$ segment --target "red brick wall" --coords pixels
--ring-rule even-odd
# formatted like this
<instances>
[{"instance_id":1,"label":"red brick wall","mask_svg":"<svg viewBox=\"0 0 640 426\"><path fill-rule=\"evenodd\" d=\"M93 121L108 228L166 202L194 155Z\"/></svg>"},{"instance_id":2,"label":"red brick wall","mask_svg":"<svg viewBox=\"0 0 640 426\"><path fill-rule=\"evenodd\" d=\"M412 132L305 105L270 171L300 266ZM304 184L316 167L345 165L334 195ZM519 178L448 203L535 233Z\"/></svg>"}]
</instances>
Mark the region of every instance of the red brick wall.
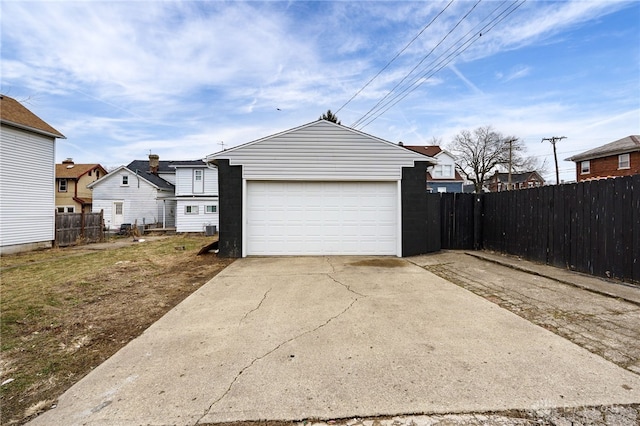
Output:
<instances>
[{"instance_id":1,"label":"red brick wall","mask_svg":"<svg viewBox=\"0 0 640 426\"><path fill-rule=\"evenodd\" d=\"M586 174L581 174L581 161L577 162L576 165L577 181L603 177L624 176L640 174L640 151L630 153L630 168L626 169L618 169L618 155L614 155L606 157L590 160L590 173Z\"/></svg>"}]
</instances>

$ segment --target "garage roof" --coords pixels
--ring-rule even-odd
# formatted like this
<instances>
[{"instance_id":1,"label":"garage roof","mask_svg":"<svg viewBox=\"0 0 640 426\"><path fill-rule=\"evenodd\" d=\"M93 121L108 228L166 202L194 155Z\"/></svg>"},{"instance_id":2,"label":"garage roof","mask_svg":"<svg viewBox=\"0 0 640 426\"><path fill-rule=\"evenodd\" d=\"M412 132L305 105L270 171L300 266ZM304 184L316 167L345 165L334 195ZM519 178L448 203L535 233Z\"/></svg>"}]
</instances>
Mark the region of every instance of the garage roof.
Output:
<instances>
[{"instance_id":1,"label":"garage roof","mask_svg":"<svg viewBox=\"0 0 640 426\"><path fill-rule=\"evenodd\" d=\"M319 120L301 126L207 156L207 162L214 162L221 159L228 159L230 165L243 165L243 178L250 179L283 180L399 180L402 176L402 167L413 167L416 161L437 164L435 159L406 149L396 144L376 137L326 120Z\"/></svg>"}]
</instances>

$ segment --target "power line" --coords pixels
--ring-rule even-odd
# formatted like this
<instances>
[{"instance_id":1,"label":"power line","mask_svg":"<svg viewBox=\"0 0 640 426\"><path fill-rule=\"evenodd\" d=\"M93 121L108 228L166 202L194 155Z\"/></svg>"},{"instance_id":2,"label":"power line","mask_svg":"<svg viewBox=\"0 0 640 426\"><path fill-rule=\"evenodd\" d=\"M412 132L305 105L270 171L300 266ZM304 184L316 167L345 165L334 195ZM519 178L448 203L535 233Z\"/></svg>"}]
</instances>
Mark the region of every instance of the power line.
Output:
<instances>
[{"instance_id":1,"label":"power line","mask_svg":"<svg viewBox=\"0 0 640 426\"><path fill-rule=\"evenodd\" d=\"M353 123L351 127L355 127L370 113L374 110L397 88L432 54L437 47L439 47L468 16L477 6L482 0L478 0L472 7L456 24L420 61L405 75L402 80L398 83L373 107L362 117L354 123Z\"/></svg>"},{"instance_id":2,"label":"power line","mask_svg":"<svg viewBox=\"0 0 640 426\"><path fill-rule=\"evenodd\" d=\"M424 71L423 74L415 78L410 85L397 94L387 103L378 109L379 113L373 117L368 118L368 121L360 128L363 128L381 116L415 90L423 83L442 69L467 50L472 45L484 34L488 32L523 4L525 0L511 10L507 8L483 27L475 32L472 37L468 39L436 64L432 64L431 68ZM474 32L473 29L460 38L439 56L436 60L442 58L445 54L453 49L457 43L464 40L468 35ZM483 22L488 19L490 15L474 28L476 28ZM504 17L499 18L508 11L509 11ZM495 12L500 6L493 11Z\"/></svg>"},{"instance_id":3,"label":"power line","mask_svg":"<svg viewBox=\"0 0 640 426\"><path fill-rule=\"evenodd\" d=\"M526 0L523 0L519 3L511 4L480 29L475 31L481 24L492 16L505 2L498 6L490 14L471 30L457 40L439 56L432 61L429 68L425 70L422 74L414 78L411 83L390 99L385 103L371 110L358 120L357 124L362 129L382 115L402 100L435 74L463 53L483 35L489 32L524 4ZM445 56L452 48L452 52ZM472 32L472 37L467 38ZM441 57L442 59L436 63Z\"/></svg>"},{"instance_id":4,"label":"power line","mask_svg":"<svg viewBox=\"0 0 640 426\"><path fill-rule=\"evenodd\" d=\"M337 113L339 112L354 99L367 87L383 72L417 39L420 35L434 23L436 19L442 15L449 7L453 2L455 0L451 0L426 26L402 49L373 77L344 104L335 112Z\"/></svg>"}]
</instances>

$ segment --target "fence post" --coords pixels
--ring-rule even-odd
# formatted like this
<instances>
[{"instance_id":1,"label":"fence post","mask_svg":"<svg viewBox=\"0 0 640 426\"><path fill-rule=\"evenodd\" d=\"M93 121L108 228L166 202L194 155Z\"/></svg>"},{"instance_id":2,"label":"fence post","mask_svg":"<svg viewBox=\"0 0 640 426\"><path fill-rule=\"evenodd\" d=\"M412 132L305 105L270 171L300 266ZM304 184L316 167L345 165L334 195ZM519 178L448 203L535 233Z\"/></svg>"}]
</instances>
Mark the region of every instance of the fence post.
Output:
<instances>
[{"instance_id":1,"label":"fence post","mask_svg":"<svg viewBox=\"0 0 640 426\"><path fill-rule=\"evenodd\" d=\"M483 203L483 194L477 193L479 194L474 194L474 218L473 225L474 235L473 244L474 250L478 250L482 249L483 245L482 238L482 219L483 209L482 211Z\"/></svg>"}]
</instances>

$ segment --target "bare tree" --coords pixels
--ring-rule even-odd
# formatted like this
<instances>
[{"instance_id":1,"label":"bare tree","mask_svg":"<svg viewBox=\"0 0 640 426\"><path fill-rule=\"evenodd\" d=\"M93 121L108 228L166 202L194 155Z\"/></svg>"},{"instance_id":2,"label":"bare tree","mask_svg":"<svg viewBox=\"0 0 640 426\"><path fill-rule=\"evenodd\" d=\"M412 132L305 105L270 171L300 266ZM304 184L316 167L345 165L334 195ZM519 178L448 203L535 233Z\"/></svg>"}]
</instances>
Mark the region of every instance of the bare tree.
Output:
<instances>
[{"instance_id":1,"label":"bare tree","mask_svg":"<svg viewBox=\"0 0 640 426\"><path fill-rule=\"evenodd\" d=\"M483 184L492 172L500 170L522 171L529 167L533 167L536 163L535 159L525 157L526 148L521 140L513 136L505 136L495 130L490 126L484 126L471 131L464 130L457 134L448 148L456 157L456 166L459 172L474 184L474 192L481 193Z\"/></svg>"}]
</instances>

